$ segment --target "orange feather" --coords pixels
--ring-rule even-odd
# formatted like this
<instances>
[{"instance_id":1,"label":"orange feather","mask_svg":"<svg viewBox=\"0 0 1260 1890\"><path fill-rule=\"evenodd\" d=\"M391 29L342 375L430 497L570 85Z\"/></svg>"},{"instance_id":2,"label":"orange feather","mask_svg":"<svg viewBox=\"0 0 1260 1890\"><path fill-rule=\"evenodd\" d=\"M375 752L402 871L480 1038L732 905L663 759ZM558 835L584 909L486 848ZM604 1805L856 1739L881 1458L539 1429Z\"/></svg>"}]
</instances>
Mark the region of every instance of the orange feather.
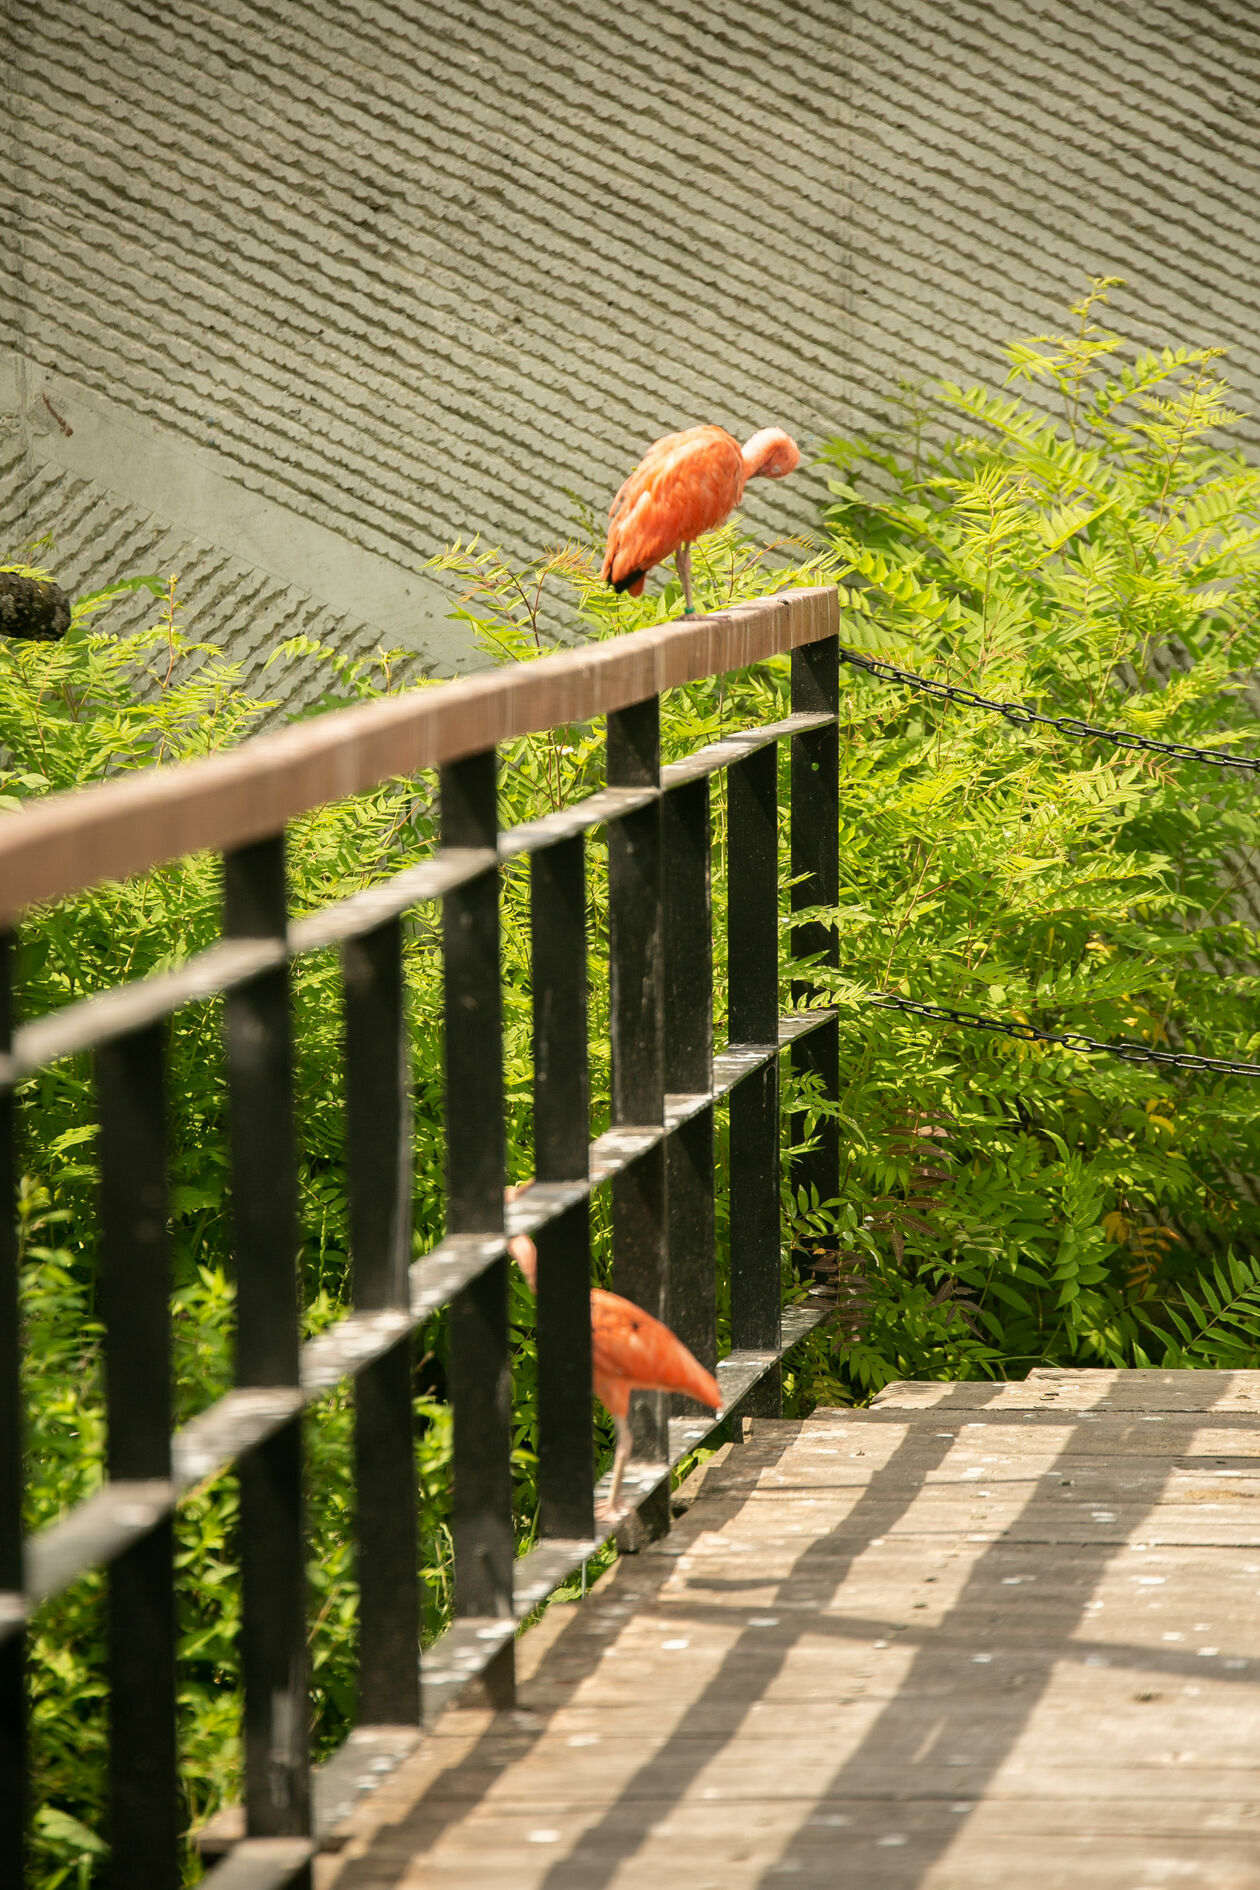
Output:
<instances>
[{"instance_id":1,"label":"orange feather","mask_svg":"<svg viewBox=\"0 0 1260 1890\"><path fill-rule=\"evenodd\" d=\"M614 1417L626 1417L632 1390L678 1391L718 1410L721 1406L721 1394L716 1381L668 1327L626 1299L598 1288L591 1291L593 1373L595 1393Z\"/></svg>"},{"instance_id":2,"label":"orange feather","mask_svg":"<svg viewBox=\"0 0 1260 1890\"><path fill-rule=\"evenodd\" d=\"M664 1324L619 1295L597 1288L591 1290L592 1354L594 1391L611 1415L621 1420L627 1416L631 1392L635 1389L677 1391L719 1410L722 1399L716 1380ZM533 1240L521 1234L508 1241L509 1250L532 1289L536 1291L537 1253Z\"/></svg>"},{"instance_id":3,"label":"orange feather","mask_svg":"<svg viewBox=\"0 0 1260 1890\"><path fill-rule=\"evenodd\" d=\"M633 596L642 592L647 571L686 544L724 522L741 500L745 477L739 442L717 426L700 426L669 435L654 443L617 493L609 512L610 522L602 576L618 590L628 589Z\"/></svg>"},{"instance_id":4,"label":"orange feather","mask_svg":"<svg viewBox=\"0 0 1260 1890\"><path fill-rule=\"evenodd\" d=\"M702 425L665 436L651 445L640 464L622 485L612 503L602 577L617 590L640 596L648 570L725 521L740 503L747 479L761 475L780 477L793 470L801 458L795 443L777 429L764 429L741 448L733 436L718 426Z\"/></svg>"}]
</instances>

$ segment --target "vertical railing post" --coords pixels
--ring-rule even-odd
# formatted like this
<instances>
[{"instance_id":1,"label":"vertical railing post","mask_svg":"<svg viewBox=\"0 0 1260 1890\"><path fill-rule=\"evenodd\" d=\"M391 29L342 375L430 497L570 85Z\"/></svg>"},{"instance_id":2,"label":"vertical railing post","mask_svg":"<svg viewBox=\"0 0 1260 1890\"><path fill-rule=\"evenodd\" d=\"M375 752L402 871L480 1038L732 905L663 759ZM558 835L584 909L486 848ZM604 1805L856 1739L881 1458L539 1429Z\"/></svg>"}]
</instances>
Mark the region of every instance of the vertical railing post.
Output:
<instances>
[{"instance_id":1,"label":"vertical railing post","mask_svg":"<svg viewBox=\"0 0 1260 1890\"><path fill-rule=\"evenodd\" d=\"M728 768L728 843L727 847L729 1034L730 1046L776 1046L778 1039L778 911L777 746L769 743ZM773 1056L735 1085L730 1104L731 1341L733 1349L777 1350L781 1334L779 1101L778 1060ZM762 1416L778 1416L781 1408L780 1372L777 1366L762 1378L744 1409Z\"/></svg>"},{"instance_id":2,"label":"vertical railing post","mask_svg":"<svg viewBox=\"0 0 1260 1890\"><path fill-rule=\"evenodd\" d=\"M228 993L225 1006L237 1295L236 1380L240 1387L297 1387L299 1380L298 1212L289 979L287 966L278 966ZM243 1601L241 1642L245 1700L245 1803L248 1834L257 1837L308 1836L311 1827L301 1415L296 1415L240 1459L240 1543ZM287 913L284 836L250 844L224 856L225 931L228 936L286 939Z\"/></svg>"},{"instance_id":3,"label":"vertical railing post","mask_svg":"<svg viewBox=\"0 0 1260 1890\"><path fill-rule=\"evenodd\" d=\"M408 1310L411 1233L412 1120L401 920L393 918L342 945L345 1021L348 1177L354 1303L360 1310ZM419 1648L420 1635L416 1484L411 1377L412 1348L409 1332L360 1372L355 1383L355 1459L359 1598L358 1713L360 1723L416 1725L420 1717Z\"/></svg>"},{"instance_id":4,"label":"vertical railing post","mask_svg":"<svg viewBox=\"0 0 1260 1890\"><path fill-rule=\"evenodd\" d=\"M540 1182L585 1180L589 1166L589 1109L585 865L584 841L580 834L534 854L531 863L531 952L533 1001L535 1170ZM589 1204L586 1196L538 1233L537 1340L540 1511L543 1536L586 1539L594 1534Z\"/></svg>"},{"instance_id":5,"label":"vertical railing post","mask_svg":"<svg viewBox=\"0 0 1260 1890\"><path fill-rule=\"evenodd\" d=\"M813 906L835 907L839 899L839 731L836 723L793 737L790 763L792 906L794 913ZM833 635L792 651L791 682L793 712L838 715L839 691L838 637ZM812 1148L799 1160L794 1179L796 1189L824 1204L838 1198L840 1169L839 1123L834 1112L819 1119ZM816 1077L823 1099L835 1106L839 1100L839 1020L833 1019L799 1041L791 1054L796 1075ZM839 968L839 938L836 928L811 920L795 924L792 936L795 957L815 957L822 966ZM813 994L809 981L793 982L793 1000L799 1003ZM805 1139L805 1118L799 1115L792 1122L792 1140L798 1147Z\"/></svg>"},{"instance_id":6,"label":"vertical railing post","mask_svg":"<svg viewBox=\"0 0 1260 1890\"><path fill-rule=\"evenodd\" d=\"M610 1027L612 1082L612 1126L661 1126L664 1116L663 932L661 886L661 814L658 800L609 824L608 837ZM663 1140L615 1176L613 1184L613 1265L615 1290L659 1319L667 1319L669 1289L666 1214L666 1158ZM606 780L609 786L658 788L660 777L659 699L655 696L608 715ZM638 1394L631 1405L633 1456L652 1463L668 1460L668 1417L663 1393ZM644 1532L650 1536L669 1528L668 1483L638 1511Z\"/></svg>"},{"instance_id":7,"label":"vertical railing post","mask_svg":"<svg viewBox=\"0 0 1260 1890\"><path fill-rule=\"evenodd\" d=\"M455 1296L450 1309L450 1351L454 1412L454 1601L457 1616L512 1619L514 1542L511 1467L512 1423L506 1256L501 1256ZM447 1224L449 1233L501 1233L503 1227L504 1105L497 866L493 866L444 898ZM442 846L496 848L496 758L493 750L444 766L440 776ZM493 1704L506 1707L514 1702L514 1646L509 1638L484 1678Z\"/></svg>"},{"instance_id":8,"label":"vertical railing post","mask_svg":"<svg viewBox=\"0 0 1260 1890\"><path fill-rule=\"evenodd\" d=\"M710 1095L712 1089L713 1005L710 784L707 775L668 790L662 802L662 833L665 960L665 1080L668 1096ZM714 1370L717 1356L713 1106L710 1100L685 1119L669 1138L667 1164L668 1249L668 1324L707 1369ZM673 1403L678 1414L703 1411L704 1407L676 1393Z\"/></svg>"},{"instance_id":9,"label":"vertical railing post","mask_svg":"<svg viewBox=\"0 0 1260 1890\"><path fill-rule=\"evenodd\" d=\"M14 1095L8 1083L0 1088L0 1593L20 1598L25 1588L22 1518L24 1467L24 1421L21 1382L19 1267L14 1190ZM11 1624L0 1643L0 1881L19 1887L25 1882L26 1762L25 1635L19 1624ZM13 935L0 931L0 1056L9 1054L12 1037L12 983Z\"/></svg>"},{"instance_id":10,"label":"vertical railing post","mask_svg":"<svg viewBox=\"0 0 1260 1890\"><path fill-rule=\"evenodd\" d=\"M111 1480L170 1480L172 1413L164 1027L155 1025L101 1047L96 1058L100 1130L101 1240L98 1296L105 1332L104 1354L108 1426L107 1467ZM108 1592L110 1732L110 1890L175 1890L182 1880L180 1849L181 1816L176 1744L176 1630L173 1516L166 1510L153 1527L110 1562Z\"/></svg>"}]
</instances>

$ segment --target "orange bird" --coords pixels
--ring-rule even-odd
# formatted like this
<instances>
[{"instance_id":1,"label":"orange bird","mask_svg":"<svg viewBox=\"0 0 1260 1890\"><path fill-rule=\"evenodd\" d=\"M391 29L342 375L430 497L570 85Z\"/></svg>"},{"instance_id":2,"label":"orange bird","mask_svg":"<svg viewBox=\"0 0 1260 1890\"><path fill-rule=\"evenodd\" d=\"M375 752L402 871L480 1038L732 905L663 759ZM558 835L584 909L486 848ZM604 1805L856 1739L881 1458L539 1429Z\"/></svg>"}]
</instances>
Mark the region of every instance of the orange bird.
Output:
<instances>
[{"instance_id":1,"label":"orange bird","mask_svg":"<svg viewBox=\"0 0 1260 1890\"><path fill-rule=\"evenodd\" d=\"M735 438L719 426L701 425L657 439L612 502L602 577L615 591L641 595L647 573L655 565L674 554L685 597L685 615L693 614L689 549L695 539L723 524L740 503L747 480L759 476L784 477L798 466L801 454L795 442L781 429L767 428L755 433L741 449Z\"/></svg>"},{"instance_id":2,"label":"orange bird","mask_svg":"<svg viewBox=\"0 0 1260 1890\"><path fill-rule=\"evenodd\" d=\"M625 1298L596 1287L590 1293L594 1391L615 1421L617 1440L608 1505L600 1517L605 1521L617 1515L620 1484L633 1442L628 1417L631 1392L636 1389L681 1392L721 1412L721 1394L715 1379L665 1325ZM509 1240L508 1247L532 1291L536 1293L537 1255L534 1241L522 1234ZM528 1184L507 1191L510 1199Z\"/></svg>"}]
</instances>

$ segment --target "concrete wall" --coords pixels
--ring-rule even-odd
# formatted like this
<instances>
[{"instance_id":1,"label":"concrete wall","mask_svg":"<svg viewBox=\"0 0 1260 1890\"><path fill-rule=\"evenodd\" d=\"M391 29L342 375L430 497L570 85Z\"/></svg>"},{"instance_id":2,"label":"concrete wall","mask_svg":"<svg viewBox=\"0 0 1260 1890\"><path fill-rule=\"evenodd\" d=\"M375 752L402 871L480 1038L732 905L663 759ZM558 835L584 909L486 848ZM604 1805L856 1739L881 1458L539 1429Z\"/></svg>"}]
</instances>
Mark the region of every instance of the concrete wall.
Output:
<instances>
[{"instance_id":1,"label":"concrete wall","mask_svg":"<svg viewBox=\"0 0 1260 1890\"><path fill-rule=\"evenodd\" d=\"M1093 272L1128 278L1114 310L1135 339L1228 342L1244 397L1260 385L1260 326L1253 289L1260 246L1260 10L1245 0L637 0L357 0L0 0L2 254L0 277L0 547L52 530L61 577L74 588L141 568L182 568L189 578L189 628L230 640L249 666L297 627L359 649L403 639L441 672L467 659L423 560L450 539L478 532L526 555L565 535L580 505L600 511L646 441L674 426L715 419L741 434L774 421L810 440L879 423L899 377L993 375L1000 340L1044 328ZM817 473L751 491L748 514L760 529L809 529L822 491Z\"/></svg>"}]
</instances>

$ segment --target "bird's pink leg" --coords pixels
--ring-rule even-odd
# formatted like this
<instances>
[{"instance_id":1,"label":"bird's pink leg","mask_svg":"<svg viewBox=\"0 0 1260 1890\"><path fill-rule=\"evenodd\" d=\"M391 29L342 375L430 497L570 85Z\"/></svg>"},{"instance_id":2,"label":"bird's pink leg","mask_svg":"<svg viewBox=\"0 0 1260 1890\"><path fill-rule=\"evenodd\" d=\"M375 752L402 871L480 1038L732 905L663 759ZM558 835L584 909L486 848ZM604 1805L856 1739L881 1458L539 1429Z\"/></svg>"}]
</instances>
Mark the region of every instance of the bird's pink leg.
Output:
<instances>
[{"instance_id":1,"label":"bird's pink leg","mask_svg":"<svg viewBox=\"0 0 1260 1890\"><path fill-rule=\"evenodd\" d=\"M620 1512L618 1500L622 1477L631 1452L632 1442L631 1428L627 1418L614 1416L617 1438L608 1502L597 1509L597 1520L610 1521L616 1518Z\"/></svg>"},{"instance_id":2,"label":"bird's pink leg","mask_svg":"<svg viewBox=\"0 0 1260 1890\"><path fill-rule=\"evenodd\" d=\"M690 545L681 545L676 551L675 560L685 599L685 615L690 616L694 613L691 585Z\"/></svg>"}]
</instances>

